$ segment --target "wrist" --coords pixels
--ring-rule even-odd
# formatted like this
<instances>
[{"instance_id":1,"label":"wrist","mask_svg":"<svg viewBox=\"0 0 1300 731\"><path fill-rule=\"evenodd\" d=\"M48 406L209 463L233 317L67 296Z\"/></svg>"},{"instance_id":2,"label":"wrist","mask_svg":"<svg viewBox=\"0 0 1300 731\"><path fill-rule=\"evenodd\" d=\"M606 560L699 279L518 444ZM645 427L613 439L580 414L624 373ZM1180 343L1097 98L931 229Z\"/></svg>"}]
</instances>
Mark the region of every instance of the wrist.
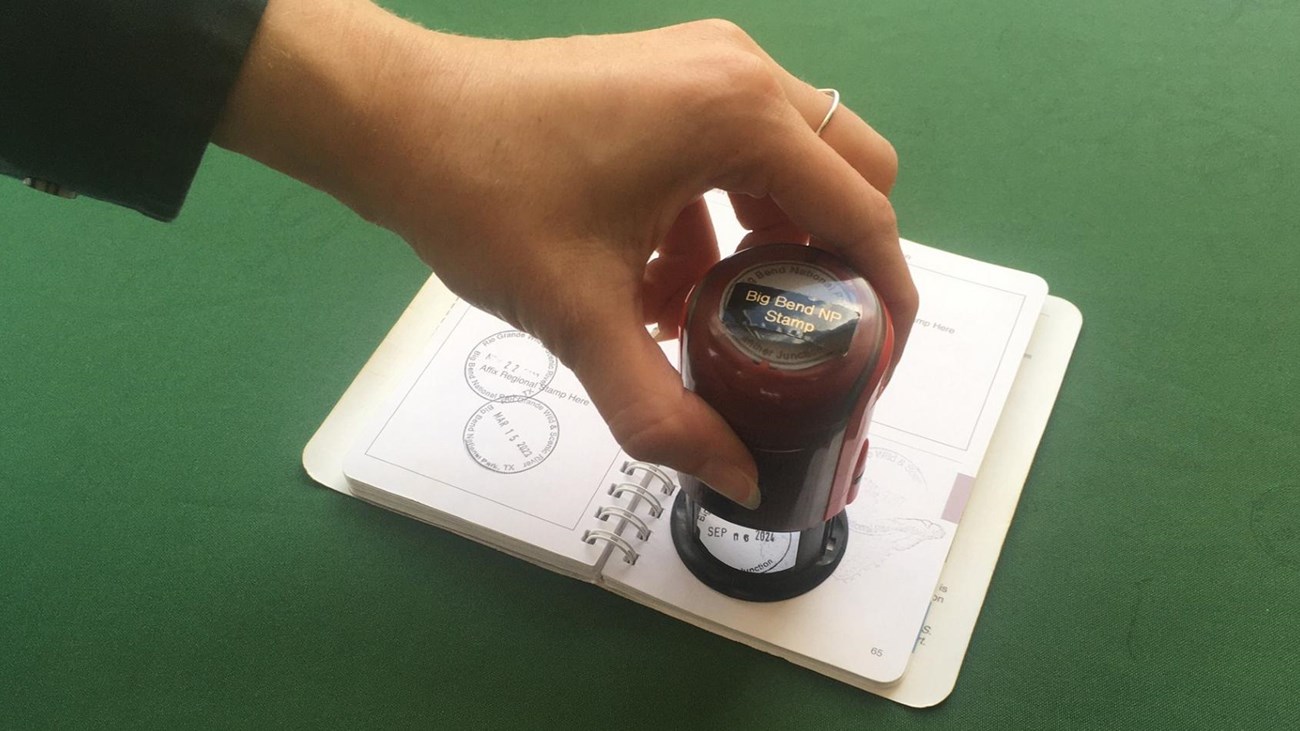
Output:
<instances>
[{"instance_id":1,"label":"wrist","mask_svg":"<svg viewBox=\"0 0 1300 731\"><path fill-rule=\"evenodd\" d=\"M396 183L385 172L393 168L391 141L404 114L393 107L404 95L394 92L399 78L430 73L428 56L414 53L426 32L390 14L366 0L271 0L212 139L215 143L249 157L333 195L369 219L378 218L378 205ZM408 66L418 56L423 68Z\"/></svg>"}]
</instances>

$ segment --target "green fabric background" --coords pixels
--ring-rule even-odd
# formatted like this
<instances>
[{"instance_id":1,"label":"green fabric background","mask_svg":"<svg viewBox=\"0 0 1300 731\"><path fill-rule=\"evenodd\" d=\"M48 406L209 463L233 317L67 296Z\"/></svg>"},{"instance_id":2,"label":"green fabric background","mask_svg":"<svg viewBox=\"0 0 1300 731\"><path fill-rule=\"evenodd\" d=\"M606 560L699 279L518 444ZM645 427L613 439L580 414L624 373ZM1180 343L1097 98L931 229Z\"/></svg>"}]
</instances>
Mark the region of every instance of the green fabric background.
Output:
<instances>
[{"instance_id":1,"label":"green fabric background","mask_svg":"<svg viewBox=\"0 0 1300 731\"><path fill-rule=\"evenodd\" d=\"M0 189L0 727L277 726L856 728L929 727L1297 727L1300 723L1300 480L1297 476L1300 232L1300 4L1285 0L1054 3L879 0L451 3L403 1L390 6L431 26L508 37L636 29L714 15L735 19L799 76L832 87L897 144L903 168L895 199L905 236L1040 274L1085 313L1085 329L1011 531L955 694L937 710L910 711L505 555L313 486L299 466L301 448L426 275L405 246L318 193L217 149L208 154L180 220L168 226L94 201L63 201L11 184Z\"/></svg>"}]
</instances>

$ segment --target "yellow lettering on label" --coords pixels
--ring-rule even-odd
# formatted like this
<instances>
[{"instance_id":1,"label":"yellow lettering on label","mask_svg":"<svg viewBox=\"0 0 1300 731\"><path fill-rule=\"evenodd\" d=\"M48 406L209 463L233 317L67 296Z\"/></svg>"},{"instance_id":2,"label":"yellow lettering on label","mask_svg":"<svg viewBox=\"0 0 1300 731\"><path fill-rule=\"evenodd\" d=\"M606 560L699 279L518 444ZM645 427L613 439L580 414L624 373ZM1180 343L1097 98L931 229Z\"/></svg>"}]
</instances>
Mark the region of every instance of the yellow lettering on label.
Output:
<instances>
[{"instance_id":1,"label":"yellow lettering on label","mask_svg":"<svg viewBox=\"0 0 1300 731\"><path fill-rule=\"evenodd\" d=\"M777 324L783 327L799 330L805 333L810 332L816 329L815 325L806 321L796 318L784 315L774 310L768 310L765 316L765 321L771 323Z\"/></svg>"},{"instance_id":2,"label":"yellow lettering on label","mask_svg":"<svg viewBox=\"0 0 1300 731\"><path fill-rule=\"evenodd\" d=\"M788 310L795 311L805 314L814 314L814 307L810 304L803 304L789 299L779 294L774 301L773 306Z\"/></svg>"},{"instance_id":3,"label":"yellow lettering on label","mask_svg":"<svg viewBox=\"0 0 1300 731\"><path fill-rule=\"evenodd\" d=\"M823 307L818 309L818 316L824 320L832 323L836 322L842 318L842 313Z\"/></svg>"}]
</instances>

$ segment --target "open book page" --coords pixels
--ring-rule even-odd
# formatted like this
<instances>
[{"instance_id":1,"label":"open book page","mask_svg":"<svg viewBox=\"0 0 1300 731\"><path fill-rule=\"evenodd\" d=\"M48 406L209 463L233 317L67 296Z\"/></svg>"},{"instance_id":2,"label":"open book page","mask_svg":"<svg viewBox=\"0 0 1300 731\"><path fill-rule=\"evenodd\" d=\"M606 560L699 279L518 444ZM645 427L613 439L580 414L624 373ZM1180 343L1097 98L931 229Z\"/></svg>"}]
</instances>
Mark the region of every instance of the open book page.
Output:
<instances>
[{"instance_id":1,"label":"open book page","mask_svg":"<svg viewBox=\"0 0 1300 731\"><path fill-rule=\"evenodd\" d=\"M575 377L535 340L501 321L458 301L448 312L416 367L402 380L344 460L344 470L357 495L571 574L592 578L607 549L604 543L589 545L580 539L589 528L609 528L594 516L625 458Z\"/></svg>"},{"instance_id":2,"label":"open book page","mask_svg":"<svg viewBox=\"0 0 1300 731\"><path fill-rule=\"evenodd\" d=\"M935 590L904 679L889 686L858 684L862 688L911 706L926 707L940 703L953 689L1023 487L1058 394L1082 325L1082 314L1072 304L1055 297L1048 297L978 474L972 493Z\"/></svg>"},{"instance_id":3,"label":"open book page","mask_svg":"<svg viewBox=\"0 0 1300 731\"><path fill-rule=\"evenodd\" d=\"M635 566L610 563L602 577L615 590L661 608L668 605L719 632L756 646L776 647L877 683L895 682L905 670L982 459L1046 297L1046 284L1038 277L952 255L908 242L904 247L921 296L921 309L903 362L877 408L870 432L870 450L860 494L848 510L850 536L844 559L830 579L806 595L773 604L758 604L732 599L705 587L682 566L666 530L655 530L648 542L637 546L642 558ZM755 571L780 570L798 535L764 534L733 527L703 539L715 555L737 568Z\"/></svg>"}]
</instances>

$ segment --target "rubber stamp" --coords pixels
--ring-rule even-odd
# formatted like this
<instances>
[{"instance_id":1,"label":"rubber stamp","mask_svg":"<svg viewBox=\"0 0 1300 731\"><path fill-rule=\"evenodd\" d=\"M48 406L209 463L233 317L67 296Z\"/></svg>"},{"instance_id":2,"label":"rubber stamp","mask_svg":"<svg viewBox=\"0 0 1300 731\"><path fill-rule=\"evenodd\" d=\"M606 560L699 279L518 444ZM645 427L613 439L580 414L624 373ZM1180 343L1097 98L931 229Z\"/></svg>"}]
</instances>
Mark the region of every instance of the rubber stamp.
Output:
<instances>
[{"instance_id":1,"label":"rubber stamp","mask_svg":"<svg viewBox=\"0 0 1300 731\"><path fill-rule=\"evenodd\" d=\"M695 576L715 590L748 601L782 600L807 592L829 577L843 557L850 533L845 508L855 498L868 454L867 427L891 360L894 334L886 308L865 279L837 256L816 247L778 244L749 248L716 264L693 290L687 301L681 337L681 370L684 384L719 412L748 447L758 467L759 506L751 511L721 496L686 474L672 513L672 536L679 556Z\"/></svg>"}]
</instances>

